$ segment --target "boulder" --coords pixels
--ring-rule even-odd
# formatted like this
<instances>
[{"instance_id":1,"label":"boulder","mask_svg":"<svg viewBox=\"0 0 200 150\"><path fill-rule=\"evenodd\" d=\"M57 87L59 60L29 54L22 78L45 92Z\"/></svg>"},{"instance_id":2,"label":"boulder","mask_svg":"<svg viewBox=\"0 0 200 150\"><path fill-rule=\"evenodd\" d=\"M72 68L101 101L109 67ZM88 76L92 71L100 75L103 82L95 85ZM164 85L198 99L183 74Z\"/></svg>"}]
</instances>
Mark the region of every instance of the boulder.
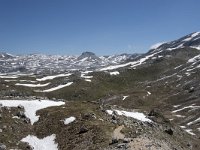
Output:
<instances>
[{"instance_id":1,"label":"boulder","mask_svg":"<svg viewBox=\"0 0 200 150\"><path fill-rule=\"evenodd\" d=\"M5 145L1 143L0 144L0 150L6 150L6 145Z\"/></svg>"}]
</instances>

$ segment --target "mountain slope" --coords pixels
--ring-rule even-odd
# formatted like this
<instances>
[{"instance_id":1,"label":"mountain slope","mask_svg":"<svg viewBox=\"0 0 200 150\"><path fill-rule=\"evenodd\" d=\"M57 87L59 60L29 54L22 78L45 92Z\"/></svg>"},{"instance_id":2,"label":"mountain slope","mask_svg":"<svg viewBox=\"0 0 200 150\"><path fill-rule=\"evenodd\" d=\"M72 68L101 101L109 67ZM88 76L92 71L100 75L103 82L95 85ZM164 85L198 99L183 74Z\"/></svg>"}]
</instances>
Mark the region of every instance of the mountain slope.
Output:
<instances>
[{"instance_id":1,"label":"mountain slope","mask_svg":"<svg viewBox=\"0 0 200 150\"><path fill-rule=\"evenodd\" d=\"M0 93L1 99L5 99L10 101L27 100L27 104L36 101L41 104L47 99L66 103L61 106L47 108L38 110L35 115L40 119L32 125L27 117L23 113L28 108L21 106L8 108L0 105L1 114L0 135L0 142L9 149L26 149L31 147L31 140L35 139L35 143L39 145L38 140L50 140L49 143L53 143L57 149L100 149L111 150L137 149L186 150L191 149L196 150L200 149L199 139L200 135L200 75L200 51L193 46L198 47L199 33L193 33L174 41L163 44L145 54L135 56L126 54L114 56L107 56L97 58L93 53L84 53L79 58L75 56L66 57L62 56L31 55L20 57L30 69L23 74L18 72L14 72L0 75ZM79 70L66 69L60 70L61 62L71 64L72 68L80 63L80 59L88 63L90 67L82 63ZM51 69L51 73L45 72L41 67L45 65L46 69ZM102 65L91 68L90 66L98 62ZM19 58L12 60L12 63L19 61ZM31 139L28 143L22 142ZM101 64L102 60L106 65ZM34 74L37 69L38 74Z\"/></svg>"}]
</instances>

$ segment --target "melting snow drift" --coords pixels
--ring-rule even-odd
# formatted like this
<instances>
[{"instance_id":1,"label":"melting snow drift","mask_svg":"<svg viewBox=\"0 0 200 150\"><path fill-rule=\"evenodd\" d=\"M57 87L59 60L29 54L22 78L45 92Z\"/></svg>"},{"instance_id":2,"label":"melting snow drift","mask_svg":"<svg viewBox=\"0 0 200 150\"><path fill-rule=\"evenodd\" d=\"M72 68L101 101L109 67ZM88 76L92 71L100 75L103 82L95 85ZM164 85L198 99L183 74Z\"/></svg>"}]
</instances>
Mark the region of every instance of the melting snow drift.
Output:
<instances>
[{"instance_id":1,"label":"melting snow drift","mask_svg":"<svg viewBox=\"0 0 200 150\"><path fill-rule=\"evenodd\" d=\"M66 74L60 74L56 75L48 76L38 79L35 80L39 81L42 81L51 80L55 78L62 77L67 77L71 75L70 73Z\"/></svg>"},{"instance_id":2,"label":"melting snow drift","mask_svg":"<svg viewBox=\"0 0 200 150\"><path fill-rule=\"evenodd\" d=\"M19 107L17 106L21 105L23 106L25 111L25 115L30 119L32 125L39 120L39 116L36 115L36 113L38 110L53 106L58 106L66 104L64 103L66 102L59 101L43 100L39 101L41 100L29 100L31 101L27 100L0 100L0 104L4 105L2 106L11 107Z\"/></svg>"},{"instance_id":3,"label":"melting snow drift","mask_svg":"<svg viewBox=\"0 0 200 150\"><path fill-rule=\"evenodd\" d=\"M146 117L143 113L135 112L130 112L117 110L112 111L114 110L106 110L107 113L111 115L112 115L114 111L119 115L124 115L124 116L133 118L144 122L153 122L151 120Z\"/></svg>"},{"instance_id":4,"label":"melting snow drift","mask_svg":"<svg viewBox=\"0 0 200 150\"><path fill-rule=\"evenodd\" d=\"M41 84L26 84L16 83L15 85L21 86L32 87L43 87L49 85L51 83Z\"/></svg>"},{"instance_id":5,"label":"melting snow drift","mask_svg":"<svg viewBox=\"0 0 200 150\"><path fill-rule=\"evenodd\" d=\"M57 137L53 134L54 135L48 136L42 139L38 139L36 136L30 135L29 135L21 140L22 142L26 142L31 146L32 146L34 150L58 150L58 144L55 143L55 138Z\"/></svg>"},{"instance_id":6,"label":"melting snow drift","mask_svg":"<svg viewBox=\"0 0 200 150\"><path fill-rule=\"evenodd\" d=\"M58 87L54 87L46 90L40 91L34 91L37 92L50 92L58 90L65 87L69 86L74 82L68 82L67 84L56 86Z\"/></svg>"},{"instance_id":7,"label":"melting snow drift","mask_svg":"<svg viewBox=\"0 0 200 150\"><path fill-rule=\"evenodd\" d=\"M115 72L110 72L110 75L119 75L119 72L117 71L113 71Z\"/></svg>"},{"instance_id":8,"label":"melting snow drift","mask_svg":"<svg viewBox=\"0 0 200 150\"><path fill-rule=\"evenodd\" d=\"M68 117L70 118L66 118L64 121L65 126L66 125L74 121L75 121L76 118L74 117Z\"/></svg>"}]
</instances>

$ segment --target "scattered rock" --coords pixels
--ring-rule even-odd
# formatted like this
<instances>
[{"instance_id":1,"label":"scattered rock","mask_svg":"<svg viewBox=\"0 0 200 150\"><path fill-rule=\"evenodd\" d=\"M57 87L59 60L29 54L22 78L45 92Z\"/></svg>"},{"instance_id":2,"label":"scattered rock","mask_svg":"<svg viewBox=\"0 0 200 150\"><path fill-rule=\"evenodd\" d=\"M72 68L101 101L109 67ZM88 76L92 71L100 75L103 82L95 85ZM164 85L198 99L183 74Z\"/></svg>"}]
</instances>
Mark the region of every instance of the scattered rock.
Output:
<instances>
[{"instance_id":1,"label":"scattered rock","mask_svg":"<svg viewBox=\"0 0 200 150\"><path fill-rule=\"evenodd\" d=\"M123 148L128 147L126 145L128 144L122 143L121 143L117 145L117 148Z\"/></svg>"},{"instance_id":2,"label":"scattered rock","mask_svg":"<svg viewBox=\"0 0 200 150\"><path fill-rule=\"evenodd\" d=\"M170 135L173 135L173 131L170 127L169 129L166 129L165 132Z\"/></svg>"},{"instance_id":3,"label":"scattered rock","mask_svg":"<svg viewBox=\"0 0 200 150\"><path fill-rule=\"evenodd\" d=\"M189 93L193 93L194 91L194 87L191 87L188 91Z\"/></svg>"},{"instance_id":4,"label":"scattered rock","mask_svg":"<svg viewBox=\"0 0 200 150\"><path fill-rule=\"evenodd\" d=\"M111 144L110 142L110 146L112 144L118 143L118 139L114 138L113 138Z\"/></svg>"},{"instance_id":5,"label":"scattered rock","mask_svg":"<svg viewBox=\"0 0 200 150\"><path fill-rule=\"evenodd\" d=\"M88 132L88 129L85 127L81 127L79 133L80 134L82 134Z\"/></svg>"},{"instance_id":6,"label":"scattered rock","mask_svg":"<svg viewBox=\"0 0 200 150\"><path fill-rule=\"evenodd\" d=\"M7 126L5 125L4 124L3 129L7 129Z\"/></svg>"},{"instance_id":7,"label":"scattered rock","mask_svg":"<svg viewBox=\"0 0 200 150\"><path fill-rule=\"evenodd\" d=\"M23 111L19 111L17 114L18 117L21 118L26 118L26 116Z\"/></svg>"},{"instance_id":8,"label":"scattered rock","mask_svg":"<svg viewBox=\"0 0 200 150\"><path fill-rule=\"evenodd\" d=\"M153 116L157 117L160 116L160 110L156 108L155 108L153 109L152 109L148 115L149 116Z\"/></svg>"},{"instance_id":9,"label":"scattered rock","mask_svg":"<svg viewBox=\"0 0 200 150\"><path fill-rule=\"evenodd\" d=\"M28 150L33 150L35 149L31 146L29 145L25 148Z\"/></svg>"},{"instance_id":10,"label":"scattered rock","mask_svg":"<svg viewBox=\"0 0 200 150\"><path fill-rule=\"evenodd\" d=\"M112 120L116 120L117 118L117 116L116 115L112 115Z\"/></svg>"},{"instance_id":11,"label":"scattered rock","mask_svg":"<svg viewBox=\"0 0 200 150\"><path fill-rule=\"evenodd\" d=\"M93 113L86 113L82 115L82 119L87 120L92 119L96 119L96 115Z\"/></svg>"},{"instance_id":12,"label":"scattered rock","mask_svg":"<svg viewBox=\"0 0 200 150\"><path fill-rule=\"evenodd\" d=\"M20 105L18 105L19 110L20 109L24 109L24 106Z\"/></svg>"},{"instance_id":13,"label":"scattered rock","mask_svg":"<svg viewBox=\"0 0 200 150\"><path fill-rule=\"evenodd\" d=\"M0 150L6 150L6 146L4 144L0 143Z\"/></svg>"},{"instance_id":14,"label":"scattered rock","mask_svg":"<svg viewBox=\"0 0 200 150\"><path fill-rule=\"evenodd\" d=\"M130 138L124 138L123 141L123 143L129 143L133 140Z\"/></svg>"},{"instance_id":15,"label":"scattered rock","mask_svg":"<svg viewBox=\"0 0 200 150\"><path fill-rule=\"evenodd\" d=\"M24 120L23 121L28 124L29 123L31 122L29 118L24 118Z\"/></svg>"}]
</instances>

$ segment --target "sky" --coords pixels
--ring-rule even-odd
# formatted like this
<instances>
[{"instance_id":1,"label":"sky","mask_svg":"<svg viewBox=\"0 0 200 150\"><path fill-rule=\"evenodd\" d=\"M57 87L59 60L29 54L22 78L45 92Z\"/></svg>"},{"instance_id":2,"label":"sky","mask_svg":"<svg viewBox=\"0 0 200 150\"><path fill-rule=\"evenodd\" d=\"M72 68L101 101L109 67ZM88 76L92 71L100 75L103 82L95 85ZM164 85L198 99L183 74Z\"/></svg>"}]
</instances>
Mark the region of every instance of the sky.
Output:
<instances>
[{"instance_id":1,"label":"sky","mask_svg":"<svg viewBox=\"0 0 200 150\"><path fill-rule=\"evenodd\" d=\"M143 53L148 51L151 45L160 42L166 42L176 39L193 32L200 30L200 1L198 0L115 0L0 0L0 51L16 54L25 54L36 53L51 54L74 55L80 54L84 51L90 51L95 53L98 55L107 55L125 53Z\"/></svg>"}]
</instances>

